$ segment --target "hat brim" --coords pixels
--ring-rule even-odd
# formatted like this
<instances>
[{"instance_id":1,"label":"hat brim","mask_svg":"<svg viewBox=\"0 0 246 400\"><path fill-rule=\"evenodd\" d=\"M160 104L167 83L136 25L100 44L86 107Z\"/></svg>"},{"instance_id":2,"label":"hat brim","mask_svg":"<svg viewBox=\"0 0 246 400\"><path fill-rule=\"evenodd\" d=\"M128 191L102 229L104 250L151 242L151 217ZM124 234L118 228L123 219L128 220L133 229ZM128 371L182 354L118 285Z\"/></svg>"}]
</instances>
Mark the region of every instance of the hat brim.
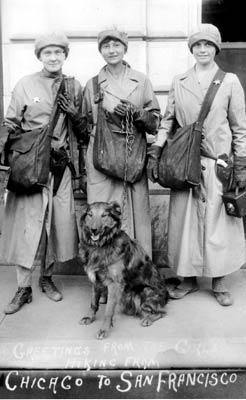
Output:
<instances>
[{"instance_id":1,"label":"hat brim","mask_svg":"<svg viewBox=\"0 0 246 400\"><path fill-rule=\"evenodd\" d=\"M192 50L194 46L194 45L200 41L205 40L209 42L213 45L215 46L216 50L216 54L218 54L220 52L221 48L220 49L220 44L217 43L217 41L212 39L211 35L207 34L204 32L200 32L189 38L188 45L190 49L190 50L192 54Z\"/></svg>"},{"instance_id":2,"label":"hat brim","mask_svg":"<svg viewBox=\"0 0 246 400\"><path fill-rule=\"evenodd\" d=\"M113 40L121 42L124 46L127 51L127 49L128 47L126 43L122 41L122 39L117 36L112 35L108 35L101 39L98 43L98 48L100 52L101 50L101 48L104 43L110 40Z\"/></svg>"}]
</instances>

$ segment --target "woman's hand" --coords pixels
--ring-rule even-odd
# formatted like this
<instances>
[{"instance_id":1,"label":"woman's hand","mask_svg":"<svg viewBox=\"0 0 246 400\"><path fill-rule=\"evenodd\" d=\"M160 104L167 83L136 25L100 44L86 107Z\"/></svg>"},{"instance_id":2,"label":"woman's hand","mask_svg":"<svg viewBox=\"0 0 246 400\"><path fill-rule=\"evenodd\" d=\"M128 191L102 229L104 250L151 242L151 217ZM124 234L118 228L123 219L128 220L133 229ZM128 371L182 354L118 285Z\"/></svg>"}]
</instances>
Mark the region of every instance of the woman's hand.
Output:
<instances>
[{"instance_id":1,"label":"woman's hand","mask_svg":"<svg viewBox=\"0 0 246 400\"><path fill-rule=\"evenodd\" d=\"M127 113L127 111L131 109L131 110L133 113L133 118L136 118L136 114L138 110L138 108L133 104L130 101L121 99L120 101L121 101L114 109L115 114L119 115L121 117L125 117Z\"/></svg>"},{"instance_id":2,"label":"woman's hand","mask_svg":"<svg viewBox=\"0 0 246 400\"><path fill-rule=\"evenodd\" d=\"M159 127L160 123L160 116L155 114L154 112L144 110L144 109L136 106L128 100L124 100L122 99L120 103L114 108L114 113L122 118L126 117L127 112L131 109L132 114L133 122L138 131L145 134L146 132L150 134L155 135Z\"/></svg>"},{"instance_id":3,"label":"woman's hand","mask_svg":"<svg viewBox=\"0 0 246 400\"><path fill-rule=\"evenodd\" d=\"M245 189L246 187L246 157L234 156L233 178L233 187L239 186L239 189Z\"/></svg>"},{"instance_id":4,"label":"woman's hand","mask_svg":"<svg viewBox=\"0 0 246 400\"><path fill-rule=\"evenodd\" d=\"M58 101L57 102L59 106L62 110L63 111L68 114L68 116L72 119L76 117L78 113L75 107L73 102L70 98L68 94L65 91L64 93L59 95L58 97Z\"/></svg>"},{"instance_id":5,"label":"woman's hand","mask_svg":"<svg viewBox=\"0 0 246 400\"><path fill-rule=\"evenodd\" d=\"M156 182L158 178L158 167L159 159L161 155L162 149L162 147L156 145L152 145L147 151L148 160L147 167L147 175L149 179L153 182Z\"/></svg>"}]
</instances>

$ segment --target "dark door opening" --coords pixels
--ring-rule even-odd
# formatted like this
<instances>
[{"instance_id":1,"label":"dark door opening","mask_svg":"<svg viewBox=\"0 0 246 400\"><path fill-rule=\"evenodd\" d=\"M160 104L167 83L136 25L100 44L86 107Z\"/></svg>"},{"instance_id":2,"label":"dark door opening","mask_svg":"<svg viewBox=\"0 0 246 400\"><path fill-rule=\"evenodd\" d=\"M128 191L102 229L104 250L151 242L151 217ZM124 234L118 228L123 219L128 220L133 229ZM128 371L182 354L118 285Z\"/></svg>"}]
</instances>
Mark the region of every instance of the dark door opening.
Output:
<instances>
[{"instance_id":1,"label":"dark door opening","mask_svg":"<svg viewBox=\"0 0 246 400\"><path fill-rule=\"evenodd\" d=\"M239 0L235 1L231 0L202 0L202 23L211 23L217 26L220 31L222 38L222 50L216 58L218 65L227 72L232 72L237 74L246 93L246 40L245 17L244 8L245 0Z\"/></svg>"}]
</instances>

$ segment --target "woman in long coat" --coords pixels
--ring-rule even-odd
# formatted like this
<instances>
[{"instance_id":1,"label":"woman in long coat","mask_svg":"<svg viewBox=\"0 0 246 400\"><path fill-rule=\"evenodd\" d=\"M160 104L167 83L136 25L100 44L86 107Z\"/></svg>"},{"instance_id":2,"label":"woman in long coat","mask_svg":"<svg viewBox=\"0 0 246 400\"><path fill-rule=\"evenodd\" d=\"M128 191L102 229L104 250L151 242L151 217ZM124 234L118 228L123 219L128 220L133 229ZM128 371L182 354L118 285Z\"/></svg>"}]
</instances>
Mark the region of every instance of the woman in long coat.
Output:
<instances>
[{"instance_id":1,"label":"woman in long coat","mask_svg":"<svg viewBox=\"0 0 246 400\"><path fill-rule=\"evenodd\" d=\"M168 244L168 255L170 267L175 269L176 273L184 279L182 283L175 288L171 294L173 298L179 299L198 288L196 278L201 276L212 277L212 287L215 298L222 305L231 305L233 300L231 294L226 287L225 276L238 270L245 263L245 247L243 223L242 219L227 215L222 199L223 187L216 174L216 158L220 155L225 154L234 158L234 178L237 184L242 188L246 186L246 123L244 94L243 89L236 75L231 73L227 73L216 95L203 127L201 153L209 156L201 156L202 172L202 179L199 191L188 190L182 191L171 191L169 217ZM167 107L157 139L150 152L149 165L149 176L152 180L156 180L156 167L161 148L165 142L167 135L171 132L175 118L181 127L196 121L206 92L218 68L214 60L215 54L219 52L221 43L220 33L216 27L210 24L202 24L200 29L190 36L188 45L196 60L195 66L185 73L175 77L169 94Z\"/></svg>"},{"instance_id":2,"label":"woman in long coat","mask_svg":"<svg viewBox=\"0 0 246 400\"><path fill-rule=\"evenodd\" d=\"M159 118L160 108L150 82L148 78L140 72L133 70L123 59L128 47L127 35L123 32L114 29L103 31L98 35L98 47L107 65L101 69L98 75L98 82L103 93L103 107L108 112L113 114L113 118L125 119L127 103L134 107L134 128L135 134L141 135L147 132L150 134L156 134L159 123ZM97 121L98 104L94 102L95 95L93 87L93 81L91 78L86 85L84 93L83 104L83 115L87 117L93 128L91 132L86 161L87 179L87 195L88 203L92 203L96 201L103 201L105 202L118 201L122 207L125 200L127 205L123 207L122 228L132 237L137 238L149 255L152 255L150 211L146 171L144 170L141 179L135 183L127 186L127 195L124 197L124 184L123 180L115 179L102 173L95 168L93 162L93 153L94 137ZM136 128L137 124L141 124L141 132ZM113 126L113 129L121 130L121 126Z\"/></svg>"},{"instance_id":3,"label":"woman in long coat","mask_svg":"<svg viewBox=\"0 0 246 400\"><path fill-rule=\"evenodd\" d=\"M0 251L3 258L11 265L16 265L18 289L12 300L5 308L5 314L11 314L17 312L25 303L29 303L32 299L32 272L37 262L41 263L41 273L39 281L40 290L46 294L52 301L58 301L62 299L62 295L55 285L52 280L54 261L66 261L75 257L78 252L78 236L73 197L71 173L70 169L67 165L58 188L54 191L54 173L50 174L49 184L40 192L32 194L17 194L13 191L8 191L3 220ZM69 43L67 37L62 33L51 33L37 38L35 45L35 54L44 67L41 71L24 77L17 83L14 89L4 122L5 134L22 128L23 132L42 127L48 123L56 95L62 80L62 67L69 51ZM61 110L57 123L52 134L51 150L59 153L61 147L69 155L71 150L69 140L67 114L71 120L74 132L79 136L81 131L82 86L75 79L74 84L75 107L71 98L69 99L67 94L60 94L59 103ZM4 141L2 136L1 146L3 147Z\"/></svg>"}]
</instances>

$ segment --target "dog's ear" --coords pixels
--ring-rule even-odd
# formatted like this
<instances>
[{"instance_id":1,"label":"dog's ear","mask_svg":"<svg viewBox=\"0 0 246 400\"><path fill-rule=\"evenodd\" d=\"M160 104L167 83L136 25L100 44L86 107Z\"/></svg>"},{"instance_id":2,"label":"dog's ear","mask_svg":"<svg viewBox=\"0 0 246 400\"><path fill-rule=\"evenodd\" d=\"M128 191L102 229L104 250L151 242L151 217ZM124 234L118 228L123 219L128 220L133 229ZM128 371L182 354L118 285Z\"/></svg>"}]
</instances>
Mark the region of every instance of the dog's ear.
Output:
<instances>
[{"instance_id":1,"label":"dog's ear","mask_svg":"<svg viewBox=\"0 0 246 400\"><path fill-rule=\"evenodd\" d=\"M82 205L81 208L81 216L80 221L82 222L84 219L88 211L89 207L90 206L86 203Z\"/></svg>"},{"instance_id":2,"label":"dog's ear","mask_svg":"<svg viewBox=\"0 0 246 400\"><path fill-rule=\"evenodd\" d=\"M114 201L108 203L108 208L112 216L116 217L114 218L120 219L121 215L121 208L118 202Z\"/></svg>"}]
</instances>

